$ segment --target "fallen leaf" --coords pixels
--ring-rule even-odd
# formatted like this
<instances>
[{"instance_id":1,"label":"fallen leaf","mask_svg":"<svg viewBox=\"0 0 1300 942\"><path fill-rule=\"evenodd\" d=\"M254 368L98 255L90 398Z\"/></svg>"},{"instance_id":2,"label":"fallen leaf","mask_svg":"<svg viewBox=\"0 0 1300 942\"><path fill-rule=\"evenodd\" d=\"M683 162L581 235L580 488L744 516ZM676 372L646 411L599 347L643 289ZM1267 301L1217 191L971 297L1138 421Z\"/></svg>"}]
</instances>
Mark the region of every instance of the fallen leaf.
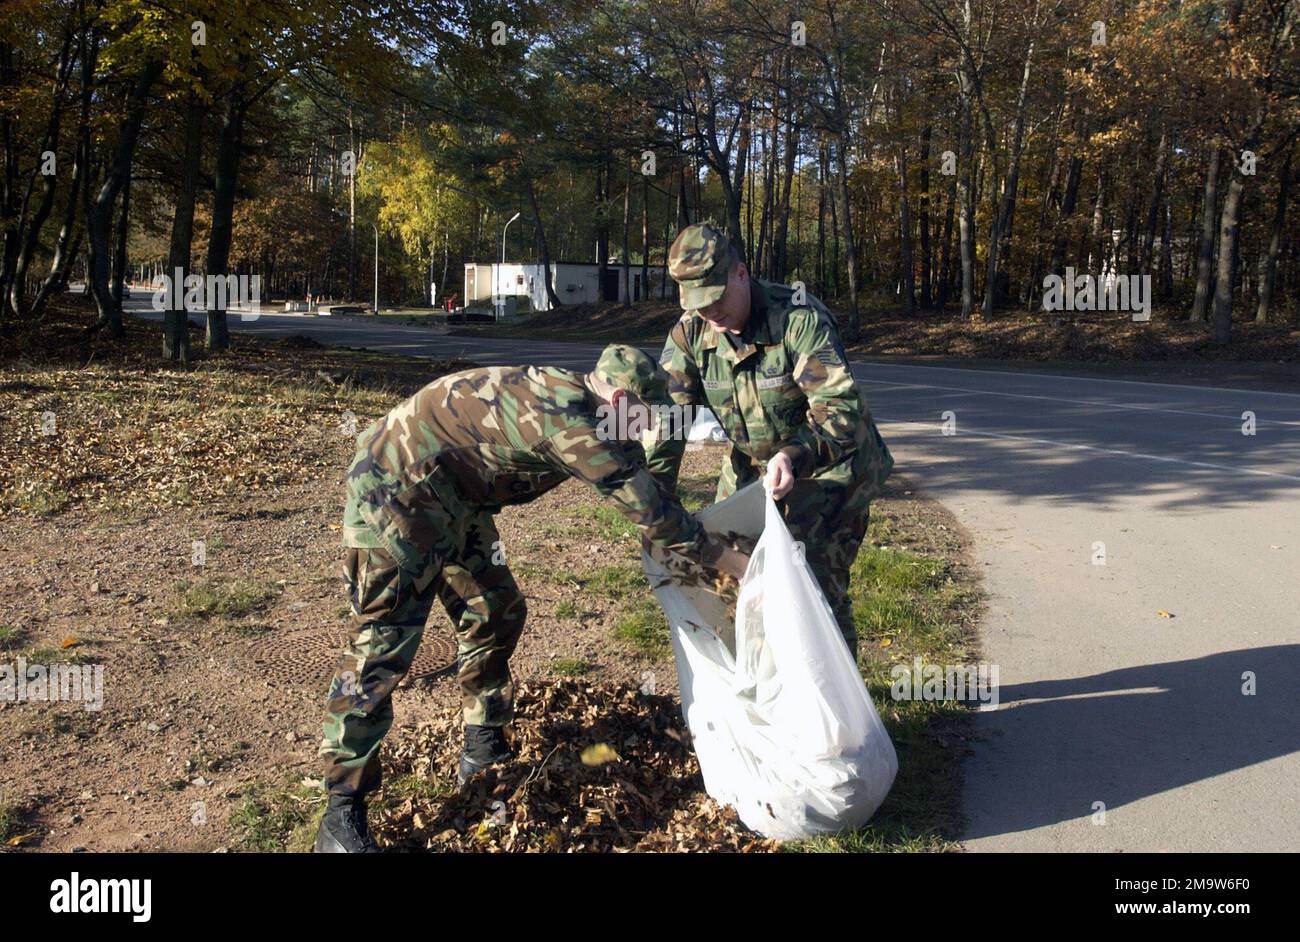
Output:
<instances>
[{"instance_id":1,"label":"fallen leaf","mask_svg":"<svg viewBox=\"0 0 1300 942\"><path fill-rule=\"evenodd\" d=\"M605 743L601 743L585 748L581 755L581 760L584 765L590 767L596 767L612 761L617 761L622 759L612 747Z\"/></svg>"},{"instance_id":2,"label":"fallen leaf","mask_svg":"<svg viewBox=\"0 0 1300 942\"><path fill-rule=\"evenodd\" d=\"M1173 614L1165 610L1159 610L1155 613L1160 617L1170 619L1175 617Z\"/></svg>"},{"instance_id":3,"label":"fallen leaf","mask_svg":"<svg viewBox=\"0 0 1300 942\"><path fill-rule=\"evenodd\" d=\"M65 650L76 646L80 644L80 642L76 637L65 637L61 642L61 648Z\"/></svg>"}]
</instances>

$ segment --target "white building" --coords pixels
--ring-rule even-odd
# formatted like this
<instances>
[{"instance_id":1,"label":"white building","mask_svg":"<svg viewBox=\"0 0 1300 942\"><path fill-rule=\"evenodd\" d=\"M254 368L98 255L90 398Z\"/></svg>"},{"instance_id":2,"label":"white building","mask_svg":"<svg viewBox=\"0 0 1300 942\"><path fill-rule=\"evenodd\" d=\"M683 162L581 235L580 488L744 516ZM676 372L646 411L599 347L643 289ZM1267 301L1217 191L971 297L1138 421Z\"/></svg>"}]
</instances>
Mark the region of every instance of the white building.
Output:
<instances>
[{"instance_id":1,"label":"white building","mask_svg":"<svg viewBox=\"0 0 1300 942\"><path fill-rule=\"evenodd\" d=\"M491 263L465 263L463 304L468 305L478 301L489 301L498 294L508 297L526 298L529 308L534 311L550 310L550 303L546 293L544 266L540 263ZM663 266L648 266L648 286L642 283L642 266L634 263L630 268L628 292L624 290L622 266L615 262L610 262L606 273L605 300L623 301L628 293L634 302L647 297L659 298L662 289L667 300L676 299L676 285L666 274ZM563 305L595 302L602 299L598 288L599 266L595 263L558 262L552 264L552 284Z\"/></svg>"}]
</instances>

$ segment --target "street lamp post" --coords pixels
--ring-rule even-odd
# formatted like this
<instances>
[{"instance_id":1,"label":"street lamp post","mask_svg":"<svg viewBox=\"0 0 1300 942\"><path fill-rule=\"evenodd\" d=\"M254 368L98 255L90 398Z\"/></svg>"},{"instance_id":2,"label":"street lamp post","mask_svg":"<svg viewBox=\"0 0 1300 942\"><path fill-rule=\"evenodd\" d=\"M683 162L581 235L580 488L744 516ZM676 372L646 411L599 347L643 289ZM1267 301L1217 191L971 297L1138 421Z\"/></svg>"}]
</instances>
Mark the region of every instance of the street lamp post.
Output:
<instances>
[{"instance_id":1,"label":"street lamp post","mask_svg":"<svg viewBox=\"0 0 1300 942\"><path fill-rule=\"evenodd\" d=\"M497 284L498 290L498 301L496 309L496 318L499 322L501 312L504 307L504 295L502 290L502 275L505 262L506 240L506 234L509 225L519 218L521 212L516 212L506 223L503 227L501 266L498 272Z\"/></svg>"},{"instance_id":2,"label":"street lamp post","mask_svg":"<svg viewBox=\"0 0 1300 942\"><path fill-rule=\"evenodd\" d=\"M377 315L379 310L379 285L378 281L379 275L379 234L377 224L372 224L375 234L374 286L374 314Z\"/></svg>"}]
</instances>

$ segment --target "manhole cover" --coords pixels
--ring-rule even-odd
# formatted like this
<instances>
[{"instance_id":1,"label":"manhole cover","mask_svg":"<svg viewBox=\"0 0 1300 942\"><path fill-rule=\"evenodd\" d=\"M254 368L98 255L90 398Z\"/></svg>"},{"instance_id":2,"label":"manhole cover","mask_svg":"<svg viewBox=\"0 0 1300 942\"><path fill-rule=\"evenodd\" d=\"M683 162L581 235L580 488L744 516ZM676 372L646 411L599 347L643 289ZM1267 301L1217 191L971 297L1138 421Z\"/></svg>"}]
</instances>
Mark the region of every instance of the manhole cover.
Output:
<instances>
[{"instance_id":1,"label":"manhole cover","mask_svg":"<svg viewBox=\"0 0 1300 942\"><path fill-rule=\"evenodd\" d=\"M275 649L262 651L255 660L269 675L298 686L321 689L327 686L334 673L339 655L343 651L348 639L346 631L330 629L291 632L274 639ZM455 640L427 628L411 668L403 682L430 677L455 670L457 649Z\"/></svg>"}]
</instances>

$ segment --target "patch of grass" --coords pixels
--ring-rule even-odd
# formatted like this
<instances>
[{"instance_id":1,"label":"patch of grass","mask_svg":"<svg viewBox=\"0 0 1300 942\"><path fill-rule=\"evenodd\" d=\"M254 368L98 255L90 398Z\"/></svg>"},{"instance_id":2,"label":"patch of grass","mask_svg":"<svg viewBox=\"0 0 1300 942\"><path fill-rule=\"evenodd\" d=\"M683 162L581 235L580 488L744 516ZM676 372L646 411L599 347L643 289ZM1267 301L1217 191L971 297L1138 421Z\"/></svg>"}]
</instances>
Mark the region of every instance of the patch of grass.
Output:
<instances>
[{"instance_id":1,"label":"patch of grass","mask_svg":"<svg viewBox=\"0 0 1300 942\"><path fill-rule=\"evenodd\" d=\"M0 650L8 650L15 647L20 644L25 635L24 629L16 625L0 625Z\"/></svg>"},{"instance_id":2,"label":"patch of grass","mask_svg":"<svg viewBox=\"0 0 1300 942\"><path fill-rule=\"evenodd\" d=\"M543 524L540 529L542 536L552 541L566 541L578 539L589 535L590 529L586 524L582 524L572 521L562 521L557 523L549 522Z\"/></svg>"},{"instance_id":3,"label":"patch of grass","mask_svg":"<svg viewBox=\"0 0 1300 942\"><path fill-rule=\"evenodd\" d=\"M236 844L243 849L265 852L304 852L310 850L319 821L325 811L326 797L317 786L298 785L294 786L255 784L244 789L229 820Z\"/></svg>"},{"instance_id":4,"label":"patch of grass","mask_svg":"<svg viewBox=\"0 0 1300 942\"><path fill-rule=\"evenodd\" d=\"M89 664L98 662L101 658L79 646L67 648L62 648L54 645L44 644L28 650L23 656L29 664L40 664L44 665L59 664Z\"/></svg>"},{"instance_id":5,"label":"patch of grass","mask_svg":"<svg viewBox=\"0 0 1300 942\"><path fill-rule=\"evenodd\" d=\"M4 793L0 791L0 852L4 852L6 842L19 834L22 811L18 803L8 798Z\"/></svg>"},{"instance_id":6,"label":"patch of grass","mask_svg":"<svg viewBox=\"0 0 1300 942\"><path fill-rule=\"evenodd\" d=\"M5 502L12 509L39 517L47 517L56 515L67 509L74 501L74 495L66 489L37 482L32 482L8 492Z\"/></svg>"},{"instance_id":7,"label":"patch of grass","mask_svg":"<svg viewBox=\"0 0 1300 942\"><path fill-rule=\"evenodd\" d=\"M551 669L556 675L574 677L586 675L593 669L590 663L580 658L559 658L551 663Z\"/></svg>"},{"instance_id":8,"label":"patch of grass","mask_svg":"<svg viewBox=\"0 0 1300 942\"><path fill-rule=\"evenodd\" d=\"M556 607L555 612L556 617L561 618L576 618L580 613L576 604L568 600L560 602Z\"/></svg>"},{"instance_id":9,"label":"patch of grass","mask_svg":"<svg viewBox=\"0 0 1300 942\"><path fill-rule=\"evenodd\" d=\"M614 626L613 633L615 638L649 657L664 657L672 650L668 624L657 602L651 597L638 599L625 610Z\"/></svg>"},{"instance_id":10,"label":"patch of grass","mask_svg":"<svg viewBox=\"0 0 1300 942\"><path fill-rule=\"evenodd\" d=\"M206 619L215 616L236 618L260 609L279 593L279 588L274 583L253 581L238 581L227 583L214 578L208 578L192 583L176 583L176 600L171 610L172 617Z\"/></svg>"},{"instance_id":11,"label":"patch of grass","mask_svg":"<svg viewBox=\"0 0 1300 942\"><path fill-rule=\"evenodd\" d=\"M379 804L385 806L409 799L428 801L440 801L453 797L458 793L456 788L448 784L413 774L406 774L385 780L379 798Z\"/></svg>"},{"instance_id":12,"label":"patch of grass","mask_svg":"<svg viewBox=\"0 0 1300 942\"><path fill-rule=\"evenodd\" d=\"M579 578L584 588L612 599L623 599L639 593L650 594L643 570L624 565L607 565L592 571Z\"/></svg>"},{"instance_id":13,"label":"patch of grass","mask_svg":"<svg viewBox=\"0 0 1300 942\"><path fill-rule=\"evenodd\" d=\"M595 530L597 534L608 540L615 541L638 538L639 529L616 509L604 504L579 506L576 511L577 515L596 524Z\"/></svg>"},{"instance_id":14,"label":"patch of grass","mask_svg":"<svg viewBox=\"0 0 1300 942\"><path fill-rule=\"evenodd\" d=\"M678 481L678 497L684 508L691 513L695 513L713 504L717 486L717 476L681 476Z\"/></svg>"},{"instance_id":15,"label":"patch of grass","mask_svg":"<svg viewBox=\"0 0 1300 942\"><path fill-rule=\"evenodd\" d=\"M864 547L853 567L851 587L856 628L863 644L890 640L892 645L904 644L910 655L934 656L941 653L950 657L951 647L962 640L961 623L952 617L966 603L965 592L952 580L947 562L892 548Z\"/></svg>"}]
</instances>

